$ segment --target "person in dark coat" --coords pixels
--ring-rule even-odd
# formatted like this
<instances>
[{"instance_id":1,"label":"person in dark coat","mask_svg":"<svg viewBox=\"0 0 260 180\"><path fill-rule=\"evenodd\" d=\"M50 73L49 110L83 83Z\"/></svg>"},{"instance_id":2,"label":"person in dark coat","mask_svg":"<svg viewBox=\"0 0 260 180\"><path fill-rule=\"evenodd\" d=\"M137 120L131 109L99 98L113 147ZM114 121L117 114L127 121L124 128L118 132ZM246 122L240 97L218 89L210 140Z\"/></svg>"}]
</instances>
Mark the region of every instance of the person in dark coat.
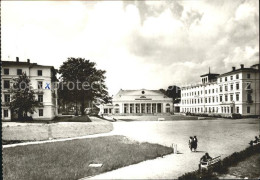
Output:
<instances>
[{"instance_id":1,"label":"person in dark coat","mask_svg":"<svg viewBox=\"0 0 260 180\"><path fill-rule=\"evenodd\" d=\"M202 158L200 160L200 162L207 162L213 158L211 157L210 157L208 153L205 153L204 157L203 155Z\"/></svg>"},{"instance_id":2,"label":"person in dark coat","mask_svg":"<svg viewBox=\"0 0 260 180\"><path fill-rule=\"evenodd\" d=\"M255 140L252 142L256 143L260 142L259 141L258 137L256 136L255 135Z\"/></svg>"},{"instance_id":3,"label":"person in dark coat","mask_svg":"<svg viewBox=\"0 0 260 180\"><path fill-rule=\"evenodd\" d=\"M197 147L198 140L196 136L195 135L193 139L194 143L194 150L196 153Z\"/></svg>"},{"instance_id":4,"label":"person in dark coat","mask_svg":"<svg viewBox=\"0 0 260 180\"><path fill-rule=\"evenodd\" d=\"M193 150L191 149L195 148L192 146L194 146L194 142L192 141L194 141L192 136L190 136L189 143L189 147L191 151Z\"/></svg>"}]
</instances>

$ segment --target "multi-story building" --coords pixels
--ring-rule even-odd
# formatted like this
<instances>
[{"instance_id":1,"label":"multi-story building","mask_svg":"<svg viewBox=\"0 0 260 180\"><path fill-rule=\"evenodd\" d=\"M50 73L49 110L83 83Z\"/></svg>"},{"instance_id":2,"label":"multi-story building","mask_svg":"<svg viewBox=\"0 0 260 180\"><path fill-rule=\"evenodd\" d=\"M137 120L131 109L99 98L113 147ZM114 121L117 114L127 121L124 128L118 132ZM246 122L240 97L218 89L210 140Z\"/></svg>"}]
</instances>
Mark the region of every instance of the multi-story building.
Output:
<instances>
[{"instance_id":1,"label":"multi-story building","mask_svg":"<svg viewBox=\"0 0 260 180\"><path fill-rule=\"evenodd\" d=\"M238 113L244 115L242 116L260 115L260 75L259 64L254 65L249 68L245 68L242 63L239 69L232 67L232 71L222 74L215 74L209 73L201 76L201 83L184 87L181 88L181 112L202 113L220 113L225 114Z\"/></svg>"},{"instance_id":2,"label":"multi-story building","mask_svg":"<svg viewBox=\"0 0 260 180\"><path fill-rule=\"evenodd\" d=\"M27 62L19 62L19 58L17 56L16 61L1 61L2 65L2 74L1 72L2 80L2 86L1 90L2 102L2 120L10 120L15 118L16 114L10 110L9 106L12 96L10 89L12 85L12 79L17 77L23 73L26 73L30 80L31 86L36 94L35 98L39 100L39 105L34 113L29 115L36 120L50 120L54 118L57 114L57 90L51 87L53 80L54 75L55 77L54 70L54 66L47 66L39 65L36 63L30 63L30 60L28 58Z\"/></svg>"}]
</instances>

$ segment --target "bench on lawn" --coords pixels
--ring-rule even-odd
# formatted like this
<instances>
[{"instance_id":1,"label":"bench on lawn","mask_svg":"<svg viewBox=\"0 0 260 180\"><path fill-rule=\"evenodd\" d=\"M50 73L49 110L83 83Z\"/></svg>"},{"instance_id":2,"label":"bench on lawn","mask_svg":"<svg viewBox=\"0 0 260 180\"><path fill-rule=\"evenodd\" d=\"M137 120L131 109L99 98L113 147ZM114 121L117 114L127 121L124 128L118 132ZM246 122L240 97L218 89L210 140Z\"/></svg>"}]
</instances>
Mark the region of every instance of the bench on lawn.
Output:
<instances>
[{"instance_id":1,"label":"bench on lawn","mask_svg":"<svg viewBox=\"0 0 260 180\"><path fill-rule=\"evenodd\" d=\"M206 162L200 162L199 166L199 170L206 169L207 169L212 166L213 166L217 163L221 161L221 156L218 156L214 158L210 160L209 160Z\"/></svg>"}]
</instances>

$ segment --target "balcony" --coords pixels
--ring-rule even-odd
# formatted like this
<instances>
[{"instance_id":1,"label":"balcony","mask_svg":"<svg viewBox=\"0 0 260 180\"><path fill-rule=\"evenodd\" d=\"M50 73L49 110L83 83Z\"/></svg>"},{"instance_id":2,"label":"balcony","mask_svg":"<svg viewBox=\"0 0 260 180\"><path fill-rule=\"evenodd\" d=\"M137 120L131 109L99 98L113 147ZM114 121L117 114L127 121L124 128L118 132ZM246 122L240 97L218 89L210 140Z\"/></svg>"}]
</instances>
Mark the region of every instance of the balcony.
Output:
<instances>
[{"instance_id":1,"label":"balcony","mask_svg":"<svg viewBox=\"0 0 260 180\"><path fill-rule=\"evenodd\" d=\"M2 106L10 106L10 102L2 102L2 104L1 102Z\"/></svg>"},{"instance_id":2,"label":"balcony","mask_svg":"<svg viewBox=\"0 0 260 180\"><path fill-rule=\"evenodd\" d=\"M251 104L253 103L253 100L247 100L246 103Z\"/></svg>"},{"instance_id":3,"label":"balcony","mask_svg":"<svg viewBox=\"0 0 260 180\"><path fill-rule=\"evenodd\" d=\"M253 91L253 89L249 88L247 88L245 89L247 93L252 93Z\"/></svg>"}]
</instances>

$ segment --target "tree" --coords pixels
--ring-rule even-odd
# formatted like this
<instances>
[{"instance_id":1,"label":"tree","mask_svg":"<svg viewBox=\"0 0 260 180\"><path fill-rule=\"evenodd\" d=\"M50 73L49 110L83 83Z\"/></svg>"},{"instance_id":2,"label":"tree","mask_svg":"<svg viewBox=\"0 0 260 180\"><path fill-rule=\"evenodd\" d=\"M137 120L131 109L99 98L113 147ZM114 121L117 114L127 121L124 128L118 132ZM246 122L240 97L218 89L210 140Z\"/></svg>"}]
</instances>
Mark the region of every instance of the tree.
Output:
<instances>
[{"instance_id":1,"label":"tree","mask_svg":"<svg viewBox=\"0 0 260 180\"><path fill-rule=\"evenodd\" d=\"M85 104L86 102L95 100L95 98L100 98L105 100L109 100L107 89L105 85L105 75L106 71L97 69L96 67L96 63L90 61L83 58L74 58L72 57L65 61L62 65L59 70L60 76L61 81L64 86L63 88L67 88L69 91L65 90L67 95L62 97L70 101L72 96L76 103L80 101L81 107L80 111L83 116L85 113ZM64 92L59 92L62 93Z\"/></svg>"},{"instance_id":2,"label":"tree","mask_svg":"<svg viewBox=\"0 0 260 180\"><path fill-rule=\"evenodd\" d=\"M17 78L13 80L13 85L11 88L12 96L10 104L10 108L12 112L16 112L18 115L18 119L20 120L27 119L28 115L28 113L32 113L35 112L35 108L38 104L38 102L39 101L35 100L35 94L30 85L30 80L27 76L26 73L24 73Z\"/></svg>"},{"instance_id":3,"label":"tree","mask_svg":"<svg viewBox=\"0 0 260 180\"><path fill-rule=\"evenodd\" d=\"M179 101L180 96L181 98L181 91L180 87L179 87L175 85L171 86L169 86L167 90L163 89L159 89L160 91L170 98L174 99L173 100L173 110L174 108L174 103L178 103Z\"/></svg>"}]
</instances>

